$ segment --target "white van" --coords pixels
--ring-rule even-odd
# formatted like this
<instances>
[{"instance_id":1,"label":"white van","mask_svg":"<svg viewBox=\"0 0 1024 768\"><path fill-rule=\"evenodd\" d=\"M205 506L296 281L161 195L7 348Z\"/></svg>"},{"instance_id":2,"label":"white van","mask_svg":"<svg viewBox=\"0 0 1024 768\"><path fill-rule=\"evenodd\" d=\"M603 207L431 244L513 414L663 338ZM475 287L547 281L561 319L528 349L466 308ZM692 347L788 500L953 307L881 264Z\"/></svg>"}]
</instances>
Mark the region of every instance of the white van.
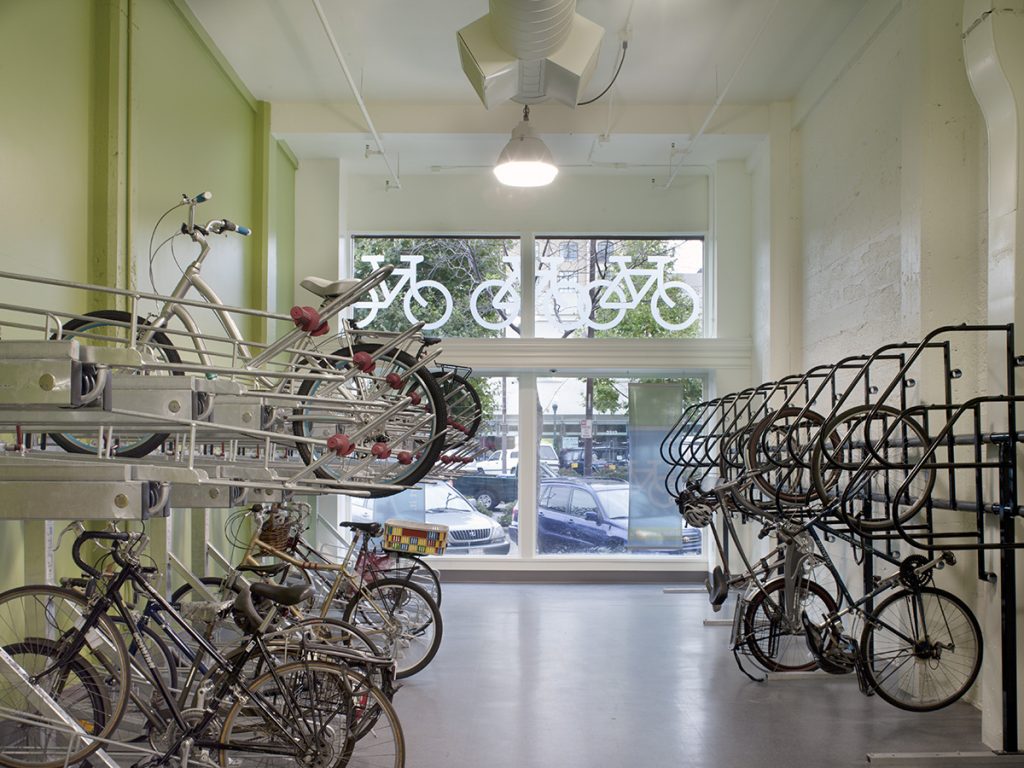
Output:
<instances>
[{"instance_id":1,"label":"white van","mask_svg":"<svg viewBox=\"0 0 1024 768\"><path fill-rule=\"evenodd\" d=\"M489 474L513 473L518 464L519 454L519 448L512 448L504 451L498 450L489 455L486 460L476 462L469 468ZM557 472L559 466L558 457L553 447L547 444L539 444L538 449L540 463ZM504 463L501 457L504 452Z\"/></svg>"}]
</instances>

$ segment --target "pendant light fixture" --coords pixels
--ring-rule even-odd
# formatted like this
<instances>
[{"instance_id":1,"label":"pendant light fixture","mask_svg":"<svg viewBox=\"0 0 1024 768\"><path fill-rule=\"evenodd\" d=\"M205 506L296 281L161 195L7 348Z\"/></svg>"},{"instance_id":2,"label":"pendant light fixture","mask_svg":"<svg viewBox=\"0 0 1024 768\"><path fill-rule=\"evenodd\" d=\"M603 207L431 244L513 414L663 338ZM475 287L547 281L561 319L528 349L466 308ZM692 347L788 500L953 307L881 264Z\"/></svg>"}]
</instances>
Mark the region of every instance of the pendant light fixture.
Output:
<instances>
[{"instance_id":1,"label":"pendant light fixture","mask_svg":"<svg viewBox=\"0 0 1024 768\"><path fill-rule=\"evenodd\" d=\"M507 186L526 187L536 187L549 185L559 173L549 150L542 140L536 136L529 122L529 105L523 110L523 120L513 129L510 140L501 153L493 170L499 182Z\"/></svg>"}]
</instances>

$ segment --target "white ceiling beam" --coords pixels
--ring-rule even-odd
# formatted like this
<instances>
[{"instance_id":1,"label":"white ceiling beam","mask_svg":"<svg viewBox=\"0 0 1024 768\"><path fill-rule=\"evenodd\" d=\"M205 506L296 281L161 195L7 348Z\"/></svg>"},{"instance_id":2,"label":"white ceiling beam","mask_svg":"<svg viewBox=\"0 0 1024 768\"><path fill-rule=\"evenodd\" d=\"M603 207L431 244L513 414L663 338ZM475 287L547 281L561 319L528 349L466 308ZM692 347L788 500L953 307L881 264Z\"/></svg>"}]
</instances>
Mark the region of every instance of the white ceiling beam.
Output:
<instances>
[{"instance_id":1,"label":"white ceiling beam","mask_svg":"<svg viewBox=\"0 0 1024 768\"><path fill-rule=\"evenodd\" d=\"M539 133L592 134L695 134L707 118L710 105L697 104L677 106L655 105L620 106L615 108L610 121L606 110L568 109L562 106L541 104L531 107L531 118ZM486 133L508 133L521 117L519 104L508 104L487 112L474 104L414 104L376 103L370 105L377 129L382 133L455 134ZM273 102L272 111L272 132L286 134L327 134L366 133L366 125L359 107L353 103ZM705 134L736 135L768 134L770 108L766 105L723 105L716 110L714 117L704 130Z\"/></svg>"}]
</instances>

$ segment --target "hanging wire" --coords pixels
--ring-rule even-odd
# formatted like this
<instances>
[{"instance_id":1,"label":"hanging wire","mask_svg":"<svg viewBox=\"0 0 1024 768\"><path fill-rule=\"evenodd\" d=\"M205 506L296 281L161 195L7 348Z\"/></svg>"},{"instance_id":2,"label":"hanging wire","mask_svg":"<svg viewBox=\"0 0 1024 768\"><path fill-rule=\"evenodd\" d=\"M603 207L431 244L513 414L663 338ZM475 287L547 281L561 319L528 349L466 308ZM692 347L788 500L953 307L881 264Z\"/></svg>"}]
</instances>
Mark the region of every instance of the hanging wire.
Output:
<instances>
[{"instance_id":1,"label":"hanging wire","mask_svg":"<svg viewBox=\"0 0 1024 768\"><path fill-rule=\"evenodd\" d=\"M606 94L615 83L624 63L626 52L628 45L628 41L622 40L621 53L617 67L610 82L604 90L596 96L588 100L576 103L578 107L590 104L596 101Z\"/></svg>"}]
</instances>

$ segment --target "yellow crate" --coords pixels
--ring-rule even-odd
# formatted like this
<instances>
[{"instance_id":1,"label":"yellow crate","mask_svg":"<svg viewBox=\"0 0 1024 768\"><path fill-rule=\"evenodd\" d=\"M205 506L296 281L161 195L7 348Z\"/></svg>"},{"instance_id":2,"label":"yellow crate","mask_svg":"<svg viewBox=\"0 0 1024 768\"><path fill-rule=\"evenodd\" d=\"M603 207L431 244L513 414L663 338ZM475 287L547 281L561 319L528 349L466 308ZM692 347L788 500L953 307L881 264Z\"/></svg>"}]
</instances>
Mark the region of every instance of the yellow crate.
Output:
<instances>
[{"instance_id":1,"label":"yellow crate","mask_svg":"<svg viewBox=\"0 0 1024 768\"><path fill-rule=\"evenodd\" d=\"M390 519L384 522L383 548L388 550L421 555L439 555L443 554L447 545L448 531L448 526L439 524L432 524L396 519Z\"/></svg>"}]
</instances>

